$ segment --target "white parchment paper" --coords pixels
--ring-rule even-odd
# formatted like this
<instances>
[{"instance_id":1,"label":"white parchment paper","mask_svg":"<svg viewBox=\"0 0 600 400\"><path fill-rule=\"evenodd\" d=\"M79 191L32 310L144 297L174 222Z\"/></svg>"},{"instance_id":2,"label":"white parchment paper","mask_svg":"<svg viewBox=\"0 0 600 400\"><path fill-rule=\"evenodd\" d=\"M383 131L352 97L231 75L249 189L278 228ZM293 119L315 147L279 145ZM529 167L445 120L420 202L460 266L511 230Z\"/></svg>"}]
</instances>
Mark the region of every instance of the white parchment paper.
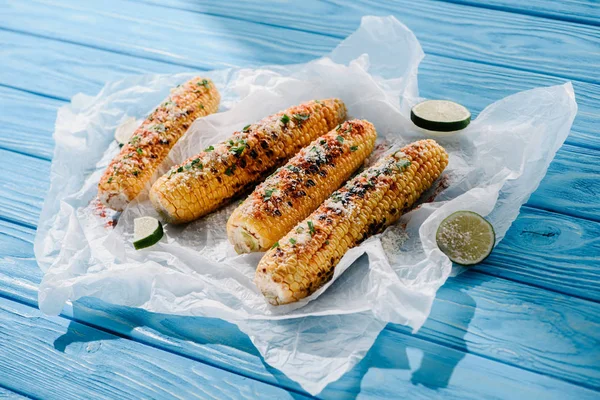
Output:
<instances>
[{"instance_id":1,"label":"white parchment paper","mask_svg":"<svg viewBox=\"0 0 600 400\"><path fill-rule=\"evenodd\" d=\"M577 109L571 83L521 92L490 105L460 135L435 137L450 153L449 166L433 188L422 197L426 201L390 229L352 249L341 260L330 283L299 303L276 307L268 305L252 282L254 271L261 254L237 256L226 240L225 223L235 204L186 226L165 226L165 238L151 248L136 252L131 245L134 217L156 214L144 193L120 215L103 209L95 199L99 177L119 148L113 140L114 129L129 118L143 119L169 92L172 87L190 78L190 74L140 76L110 83L95 97L78 95L58 113L55 135L56 147L51 170L51 187L44 205L35 242L35 256L45 275L39 291L40 310L50 314L59 314L65 302L91 295L112 303L143 308L156 312L221 318L234 323L250 337L268 364L281 370L313 395L351 369L365 354L387 322L402 323L418 330L427 318L437 290L451 275L459 272L435 244L435 231L440 221L456 210L471 210L488 217L500 241L544 175L551 160L568 135ZM399 146L429 136L409 122L409 108L418 101L417 70L424 53L412 32L394 18L364 17L360 28L343 42L329 56L306 64L248 69L238 68L208 72L222 94L221 112L196 121L183 139L178 142L161 171L266 115L310 99L339 97L345 102L352 117L369 119L376 127L380 136Z\"/></svg>"}]
</instances>

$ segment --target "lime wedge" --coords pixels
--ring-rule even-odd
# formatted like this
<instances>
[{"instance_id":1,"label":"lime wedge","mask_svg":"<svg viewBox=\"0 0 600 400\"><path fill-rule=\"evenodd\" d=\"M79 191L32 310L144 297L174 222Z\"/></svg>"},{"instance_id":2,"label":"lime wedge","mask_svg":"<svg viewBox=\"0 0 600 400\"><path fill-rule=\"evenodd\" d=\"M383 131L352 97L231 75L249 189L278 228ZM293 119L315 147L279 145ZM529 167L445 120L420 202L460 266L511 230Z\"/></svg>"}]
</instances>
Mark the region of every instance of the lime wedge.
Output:
<instances>
[{"instance_id":1,"label":"lime wedge","mask_svg":"<svg viewBox=\"0 0 600 400\"><path fill-rule=\"evenodd\" d=\"M444 100L426 100L414 106L411 111L411 119L414 124L422 128L430 131L445 132L451 132L461 130L465 128L469 125L471 118L471 114L467 108L455 102Z\"/></svg>"},{"instance_id":2,"label":"lime wedge","mask_svg":"<svg viewBox=\"0 0 600 400\"><path fill-rule=\"evenodd\" d=\"M162 224L156 218L150 217L142 217L134 219L134 235L133 246L138 250L154 245L162 238L164 234Z\"/></svg>"},{"instance_id":3,"label":"lime wedge","mask_svg":"<svg viewBox=\"0 0 600 400\"><path fill-rule=\"evenodd\" d=\"M442 221L439 226L436 233L436 239L439 249L451 259L455 263L467 266L477 264L484 260L492 252L495 242L495 233L492 225L479 214L469 211L459 211L452 214Z\"/></svg>"},{"instance_id":4,"label":"lime wedge","mask_svg":"<svg viewBox=\"0 0 600 400\"><path fill-rule=\"evenodd\" d=\"M137 128L141 125L141 121L136 120L134 117L128 117L115 131L115 139L119 144L119 146L123 146L123 145L128 143L131 137Z\"/></svg>"}]
</instances>

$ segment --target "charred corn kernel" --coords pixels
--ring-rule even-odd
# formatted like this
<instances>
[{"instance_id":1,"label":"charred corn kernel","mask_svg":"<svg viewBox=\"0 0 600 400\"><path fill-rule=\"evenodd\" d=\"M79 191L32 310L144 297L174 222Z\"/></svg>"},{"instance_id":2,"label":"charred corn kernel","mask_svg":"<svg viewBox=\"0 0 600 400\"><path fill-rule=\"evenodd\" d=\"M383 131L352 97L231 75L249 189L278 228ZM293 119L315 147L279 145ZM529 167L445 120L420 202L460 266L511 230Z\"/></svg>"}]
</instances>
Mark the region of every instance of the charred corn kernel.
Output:
<instances>
[{"instance_id":1,"label":"charred corn kernel","mask_svg":"<svg viewBox=\"0 0 600 400\"><path fill-rule=\"evenodd\" d=\"M300 221L304 219L322 203L334 190L338 189L363 162L373 149L377 134L373 125L366 120L353 120L344 123L314 141L304 148L285 165L256 188L253 192L233 213L227 222L227 234L236 251L242 253L267 250Z\"/></svg>"},{"instance_id":2,"label":"charred corn kernel","mask_svg":"<svg viewBox=\"0 0 600 400\"><path fill-rule=\"evenodd\" d=\"M220 95L212 81L197 77L171 90L171 95L154 110L134 133L128 144L124 145L119 154L112 160L101 179L98 188L98 196L103 203L114 210L120 211L141 192L174 145L184 134L195 119L216 112L219 106Z\"/></svg>"},{"instance_id":3,"label":"charred corn kernel","mask_svg":"<svg viewBox=\"0 0 600 400\"><path fill-rule=\"evenodd\" d=\"M284 304L297 301L309 295L331 279L336 265L347 250L398 220L433 183L447 166L448 158L446 151L433 140L422 140L409 145L394 154L384 157L373 166L349 181L345 186L335 192L312 214L289 231L260 261L255 274L255 283L269 302L275 305Z\"/></svg>"},{"instance_id":4,"label":"charred corn kernel","mask_svg":"<svg viewBox=\"0 0 600 400\"><path fill-rule=\"evenodd\" d=\"M210 147L173 168L155 182L150 192L150 198L155 208L167 222L182 223L194 220L213 211L237 195L251 188L260 178L285 162L311 141L329 131L342 122L346 116L346 106L338 99L319 100L311 101L288 109L266 118L255 124L248 125L225 141Z\"/></svg>"}]
</instances>

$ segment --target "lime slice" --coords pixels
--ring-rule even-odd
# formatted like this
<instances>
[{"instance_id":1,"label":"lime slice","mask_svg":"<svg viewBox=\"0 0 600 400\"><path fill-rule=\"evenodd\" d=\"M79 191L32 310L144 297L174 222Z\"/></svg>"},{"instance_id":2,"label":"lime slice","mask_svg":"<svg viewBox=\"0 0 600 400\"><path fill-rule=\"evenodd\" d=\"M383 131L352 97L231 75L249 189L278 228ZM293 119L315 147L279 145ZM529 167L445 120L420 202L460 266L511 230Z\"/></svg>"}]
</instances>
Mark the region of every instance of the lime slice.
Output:
<instances>
[{"instance_id":1,"label":"lime slice","mask_svg":"<svg viewBox=\"0 0 600 400\"><path fill-rule=\"evenodd\" d=\"M131 137L135 131L141 124L141 122L137 120L133 117L129 117L116 129L115 134L115 139L119 144L119 146L123 146L124 144L128 143Z\"/></svg>"},{"instance_id":2,"label":"lime slice","mask_svg":"<svg viewBox=\"0 0 600 400\"><path fill-rule=\"evenodd\" d=\"M461 130L465 128L469 125L471 118L471 114L467 108L455 102L444 100L427 100L414 106L411 111L411 119L416 126L432 131L445 132L449 132Z\"/></svg>"},{"instance_id":3,"label":"lime slice","mask_svg":"<svg viewBox=\"0 0 600 400\"><path fill-rule=\"evenodd\" d=\"M436 239L439 249L450 258L450 260L458 264L469 266L479 263L489 256L495 244L495 233L491 224L481 216L476 213L468 211L458 211L449 216L441 222L436 233Z\"/></svg>"},{"instance_id":4,"label":"lime slice","mask_svg":"<svg viewBox=\"0 0 600 400\"><path fill-rule=\"evenodd\" d=\"M138 250L154 245L162 238L164 234L162 224L156 218L150 217L142 217L134 219L134 235L133 246Z\"/></svg>"}]
</instances>

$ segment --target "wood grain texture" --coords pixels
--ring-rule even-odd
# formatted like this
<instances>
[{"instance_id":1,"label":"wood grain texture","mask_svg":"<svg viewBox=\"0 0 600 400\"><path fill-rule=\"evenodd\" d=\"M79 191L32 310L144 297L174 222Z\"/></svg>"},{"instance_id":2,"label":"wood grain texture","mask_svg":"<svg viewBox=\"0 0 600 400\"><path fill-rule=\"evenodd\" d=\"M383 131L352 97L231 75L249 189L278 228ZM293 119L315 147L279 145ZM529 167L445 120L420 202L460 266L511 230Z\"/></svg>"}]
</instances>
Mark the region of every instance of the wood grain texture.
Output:
<instances>
[{"instance_id":1,"label":"wood grain texture","mask_svg":"<svg viewBox=\"0 0 600 400\"><path fill-rule=\"evenodd\" d=\"M6 324L0 326L0 343L6 351L0 352L0 381L9 387L14 386L31 396L48 399L111 398L127 399L148 398L195 398L236 399L257 398L264 399L305 398L298 394L286 393L281 389L225 372L161 350L130 341L60 317L46 317L37 309L0 298L0 317ZM419 399L443 398L450 399L475 399L507 396L513 393L521 393L525 398L568 399L594 399L597 392L550 377L523 370L421 340L415 337L386 331L378 338L386 346L372 349L365 358L344 380L349 379L344 390L332 393L328 389L322 394L322 398L377 398L404 395Z\"/></svg>"},{"instance_id":2,"label":"wood grain texture","mask_svg":"<svg viewBox=\"0 0 600 400\"><path fill-rule=\"evenodd\" d=\"M600 388L600 372L596 367L600 349L596 332L600 327L600 304L573 298L509 281L471 272L450 280L439 291L429 319L417 336L421 339L434 342L462 352L469 352L485 358L521 367L592 388ZM247 337L231 324L215 319L180 317L149 313L142 310L109 305L94 299L83 299L72 309L67 307L65 315L132 339L195 359L210 362L216 366L267 382L276 383L290 389L297 389L296 385L277 371L264 366L257 352ZM37 288L42 274L35 264L32 253L33 230L0 221L0 234L5 244L0 250L5 255L0 264L0 295L11 297L35 306L37 302ZM395 335L411 336L409 330L402 326L389 325L370 353L381 354L391 350L388 340L397 341ZM331 396L337 395L352 387L348 382L359 381L365 367L359 365L347 377L329 387L326 392ZM440 370L438 375L420 376L423 385L435 385L438 379L449 379L452 371ZM376 363L376 356L367 363ZM394 396L393 391L385 396Z\"/></svg>"},{"instance_id":3,"label":"wood grain texture","mask_svg":"<svg viewBox=\"0 0 600 400\"><path fill-rule=\"evenodd\" d=\"M563 0L559 1L549 0L532 0L525 2L520 2L509 0L442 0L454 3L501 10L510 12L555 19L571 22L588 24L597 26L600 25L600 6L597 0Z\"/></svg>"},{"instance_id":4,"label":"wood grain texture","mask_svg":"<svg viewBox=\"0 0 600 400\"><path fill-rule=\"evenodd\" d=\"M485 262L473 268L484 273L550 289L556 292L572 295L600 302L600 223L572 218L562 214L524 207L519 217L513 224L505 237Z\"/></svg>"},{"instance_id":5,"label":"wood grain texture","mask_svg":"<svg viewBox=\"0 0 600 400\"><path fill-rule=\"evenodd\" d=\"M54 144L52 134L58 108L64 105L63 101L36 95L11 88L0 87L0 131L0 148L17 152L48 160L52 157Z\"/></svg>"},{"instance_id":6,"label":"wood grain texture","mask_svg":"<svg viewBox=\"0 0 600 400\"><path fill-rule=\"evenodd\" d=\"M0 384L10 389L14 387L30 396L47 399L75 399L88 398L99 399L180 398L219 399L292 398L291 394L280 388L255 381L164 351L147 346L59 317L46 317L37 309L5 299L0 299L0 348ZM296 394L297 398L304 397Z\"/></svg>"},{"instance_id":7,"label":"wood grain texture","mask_svg":"<svg viewBox=\"0 0 600 400\"><path fill-rule=\"evenodd\" d=\"M596 27L482 8L429 0L415 2L408 0L398 0L383 2L372 0L363 0L350 2L306 0L301 7L291 7L284 2L265 2L254 0L236 3L235 8L224 2L201 0L192 2L185 0L142 0L142 4L158 4L176 9L229 17L266 24L328 35L343 38L356 29L363 15L395 16L413 30L427 53L544 73L594 83L600 83L600 72L593 67L599 63L598 40L600 34ZM155 12L148 8L147 13Z\"/></svg>"},{"instance_id":8,"label":"wood grain texture","mask_svg":"<svg viewBox=\"0 0 600 400\"><path fill-rule=\"evenodd\" d=\"M28 399L28 398L22 395L2 387L0 387L0 399L5 400L21 400Z\"/></svg>"},{"instance_id":9,"label":"wood grain texture","mask_svg":"<svg viewBox=\"0 0 600 400\"><path fill-rule=\"evenodd\" d=\"M26 90L66 99L79 92L95 94L105 82L133 74L190 71L188 67L178 65L181 59L206 68L215 68L220 66L206 60L204 52L221 53L224 58L229 51L228 46L244 37L236 31L231 31L229 39L232 43L224 43L222 38L205 31L209 39L197 44L195 52L190 52L187 37L193 33L186 31L169 31L168 19L163 22L154 20L155 25L163 23L160 29L147 30L144 34L149 47L139 48L139 38L133 33L124 37L114 46L119 46L120 54L63 42L7 32L0 32L0 42L5 43L5 62L0 80L0 84L13 86ZM564 79L483 64L429 55L421 65L419 83L422 95L433 98L449 98L465 104L475 115L490 103L518 91L540 86L564 83ZM597 85L581 82L573 82L579 105L579 112L571 135L566 141L571 144L600 149L600 137L597 133L596 121L600 118L600 89ZM321 55L340 41L336 38L288 30L285 35L270 36L273 32L264 32L262 26L254 24L256 39L272 45L263 52L284 55L291 62L301 62L316 55L289 48L296 42L302 42L315 47L325 44L317 55ZM44 31L49 35L66 35L61 27L70 23L70 17L54 12L55 23ZM192 30L201 23L211 26L218 23L218 17L204 16L199 22L189 21ZM123 55L130 47L145 51L143 59ZM96 29L89 33L100 40L115 42L102 30ZM258 62L252 56L231 61L239 65L254 65ZM163 47L169 47L169 52L161 52L162 62L148 60ZM117 22L99 14L98 24L110 25ZM23 22L27 26L46 26L30 19ZM86 63L93 63L92 68L85 68L79 58L83 55ZM214 49L204 43L223 43L219 49ZM43 81L35 78L40 74L48 75L51 79ZM10 51L17 43L23 47L23 51ZM39 52L33 50L39 46L45 51ZM53 7L41 10L50 13ZM83 15L74 19L85 21ZM69 39L75 41L79 34ZM18 3L24 6L30 3Z\"/></svg>"}]
</instances>

